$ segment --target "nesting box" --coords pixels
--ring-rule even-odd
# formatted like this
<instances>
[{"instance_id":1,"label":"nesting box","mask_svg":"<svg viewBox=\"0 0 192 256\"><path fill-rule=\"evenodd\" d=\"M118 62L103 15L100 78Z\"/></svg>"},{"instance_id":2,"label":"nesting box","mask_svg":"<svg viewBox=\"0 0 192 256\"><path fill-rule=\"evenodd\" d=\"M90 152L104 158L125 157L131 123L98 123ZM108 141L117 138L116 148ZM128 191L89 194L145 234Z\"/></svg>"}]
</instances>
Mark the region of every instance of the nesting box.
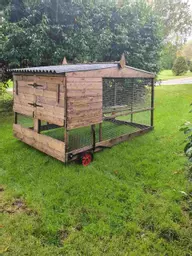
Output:
<instances>
[{"instance_id":1,"label":"nesting box","mask_svg":"<svg viewBox=\"0 0 192 256\"><path fill-rule=\"evenodd\" d=\"M15 121L13 127L15 137L35 148L63 162L67 162L79 158L85 166L92 160L92 154L106 147L110 147L116 144L127 140L133 137L150 131L153 127L154 93L154 74L125 65L125 60L123 57L120 62L110 63L70 64L55 66L37 67L31 68L13 69L14 87L14 105Z\"/></svg>"}]
</instances>

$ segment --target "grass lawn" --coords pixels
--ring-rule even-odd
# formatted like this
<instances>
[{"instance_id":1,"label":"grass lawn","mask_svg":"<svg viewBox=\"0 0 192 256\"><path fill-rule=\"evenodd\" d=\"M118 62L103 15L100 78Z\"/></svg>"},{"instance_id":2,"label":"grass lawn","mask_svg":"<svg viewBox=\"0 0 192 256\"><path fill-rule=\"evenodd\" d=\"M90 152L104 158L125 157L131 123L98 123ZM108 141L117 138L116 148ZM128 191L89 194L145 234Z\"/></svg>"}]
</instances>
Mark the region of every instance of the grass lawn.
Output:
<instances>
[{"instance_id":1,"label":"grass lawn","mask_svg":"<svg viewBox=\"0 0 192 256\"><path fill-rule=\"evenodd\" d=\"M2 215L1 230L1 253L6 256L39 255L51 256L56 255L136 255L192 255L192 184L189 180L190 173L187 169L187 160L183 154L184 136L179 130L181 124L190 119L189 106L191 102L192 85L180 85L178 86L162 86L155 89L156 100L155 123L155 130L148 134L95 154L94 162L86 168L73 163L66 166L60 162L36 150L13 138L12 133L13 116L0 116L0 177L2 186L0 190Z\"/></svg>"},{"instance_id":2,"label":"grass lawn","mask_svg":"<svg viewBox=\"0 0 192 256\"><path fill-rule=\"evenodd\" d=\"M192 72L188 71L185 75L179 76L175 76L172 72L172 70L164 70L162 71L158 74L157 79L160 80L160 79L163 80L175 79L179 78L183 78L192 77Z\"/></svg>"}]
</instances>

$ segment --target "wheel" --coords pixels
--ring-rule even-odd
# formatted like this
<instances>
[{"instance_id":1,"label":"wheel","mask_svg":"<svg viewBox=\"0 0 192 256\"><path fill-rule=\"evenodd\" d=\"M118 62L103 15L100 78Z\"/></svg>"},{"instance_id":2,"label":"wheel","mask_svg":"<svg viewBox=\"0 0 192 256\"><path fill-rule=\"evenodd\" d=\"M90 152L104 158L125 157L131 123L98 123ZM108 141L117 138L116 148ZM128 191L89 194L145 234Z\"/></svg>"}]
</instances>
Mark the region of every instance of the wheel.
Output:
<instances>
[{"instance_id":1,"label":"wheel","mask_svg":"<svg viewBox=\"0 0 192 256\"><path fill-rule=\"evenodd\" d=\"M93 154L90 152L87 152L83 153L80 157L80 163L84 166L88 166L93 160Z\"/></svg>"}]
</instances>

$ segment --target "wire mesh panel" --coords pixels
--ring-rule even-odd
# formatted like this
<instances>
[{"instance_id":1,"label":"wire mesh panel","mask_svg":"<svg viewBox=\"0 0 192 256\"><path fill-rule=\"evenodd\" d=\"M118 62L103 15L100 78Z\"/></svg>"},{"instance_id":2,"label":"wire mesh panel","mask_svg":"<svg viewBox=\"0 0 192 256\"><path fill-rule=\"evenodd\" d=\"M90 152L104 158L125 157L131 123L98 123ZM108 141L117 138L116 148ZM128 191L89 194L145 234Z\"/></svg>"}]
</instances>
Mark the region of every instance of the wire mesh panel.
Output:
<instances>
[{"instance_id":1,"label":"wire mesh panel","mask_svg":"<svg viewBox=\"0 0 192 256\"><path fill-rule=\"evenodd\" d=\"M87 127L85 127L74 129L69 131L69 151L73 151L71 150L82 148L86 146L91 146L92 144L92 139L91 126Z\"/></svg>"},{"instance_id":2,"label":"wire mesh panel","mask_svg":"<svg viewBox=\"0 0 192 256\"><path fill-rule=\"evenodd\" d=\"M87 127L85 127L74 129L69 131L68 144L68 151L72 151L73 150L82 148L86 146L91 146L92 144L92 139L91 126ZM59 140L64 141L64 137L65 131L64 127L59 127L61 128L52 129L45 131L41 132L44 134L51 137Z\"/></svg>"},{"instance_id":3,"label":"wire mesh panel","mask_svg":"<svg viewBox=\"0 0 192 256\"><path fill-rule=\"evenodd\" d=\"M26 128L33 128L34 124L33 118L28 116L24 115L18 113L17 116L17 124L19 124Z\"/></svg>"},{"instance_id":4,"label":"wire mesh panel","mask_svg":"<svg viewBox=\"0 0 192 256\"><path fill-rule=\"evenodd\" d=\"M102 140L106 140L111 139L142 130L150 126L151 118L151 89L152 81L151 79L141 78L115 78L111 79L105 78L107 79L103 79L103 109L104 121L102 125Z\"/></svg>"},{"instance_id":5,"label":"wire mesh panel","mask_svg":"<svg viewBox=\"0 0 192 256\"><path fill-rule=\"evenodd\" d=\"M102 140L106 140L113 139L117 137L119 137L123 135L129 134L140 130L139 128L132 126L128 124L121 122L122 121L118 122L119 121L115 119L111 119L109 120L103 121L102 126ZM97 126L96 129L96 142L100 141L99 140L99 126Z\"/></svg>"},{"instance_id":6,"label":"wire mesh panel","mask_svg":"<svg viewBox=\"0 0 192 256\"><path fill-rule=\"evenodd\" d=\"M41 130L41 134L43 134L51 137L58 140L63 141L64 141L64 129L63 127L59 127L59 128L50 129L42 131Z\"/></svg>"},{"instance_id":7,"label":"wire mesh panel","mask_svg":"<svg viewBox=\"0 0 192 256\"><path fill-rule=\"evenodd\" d=\"M103 79L103 109L104 113L109 113L112 111L121 111L128 110L133 111L145 108L149 108L151 103L151 79L142 78L136 79L138 78L125 78L127 79L119 78L115 78L111 79L105 78L107 79Z\"/></svg>"},{"instance_id":8,"label":"wire mesh panel","mask_svg":"<svg viewBox=\"0 0 192 256\"><path fill-rule=\"evenodd\" d=\"M145 111L147 112L141 112L133 114L133 115L132 119L134 123L141 124L141 125L150 126L151 124L151 112L149 111Z\"/></svg>"}]
</instances>

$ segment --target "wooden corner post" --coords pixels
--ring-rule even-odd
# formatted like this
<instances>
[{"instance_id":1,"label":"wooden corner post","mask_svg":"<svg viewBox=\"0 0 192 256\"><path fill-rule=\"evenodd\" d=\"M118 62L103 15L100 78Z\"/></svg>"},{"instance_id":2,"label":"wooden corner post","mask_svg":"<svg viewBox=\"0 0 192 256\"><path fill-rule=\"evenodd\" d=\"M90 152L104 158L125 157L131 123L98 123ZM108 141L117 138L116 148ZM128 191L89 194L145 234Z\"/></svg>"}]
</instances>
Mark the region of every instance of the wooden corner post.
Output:
<instances>
[{"instance_id":1,"label":"wooden corner post","mask_svg":"<svg viewBox=\"0 0 192 256\"><path fill-rule=\"evenodd\" d=\"M64 93L65 91L64 96L64 134L65 150L65 162L69 161L68 160L68 154L67 156L68 148L69 134L67 128L67 79L65 75L64 77Z\"/></svg>"}]
</instances>

